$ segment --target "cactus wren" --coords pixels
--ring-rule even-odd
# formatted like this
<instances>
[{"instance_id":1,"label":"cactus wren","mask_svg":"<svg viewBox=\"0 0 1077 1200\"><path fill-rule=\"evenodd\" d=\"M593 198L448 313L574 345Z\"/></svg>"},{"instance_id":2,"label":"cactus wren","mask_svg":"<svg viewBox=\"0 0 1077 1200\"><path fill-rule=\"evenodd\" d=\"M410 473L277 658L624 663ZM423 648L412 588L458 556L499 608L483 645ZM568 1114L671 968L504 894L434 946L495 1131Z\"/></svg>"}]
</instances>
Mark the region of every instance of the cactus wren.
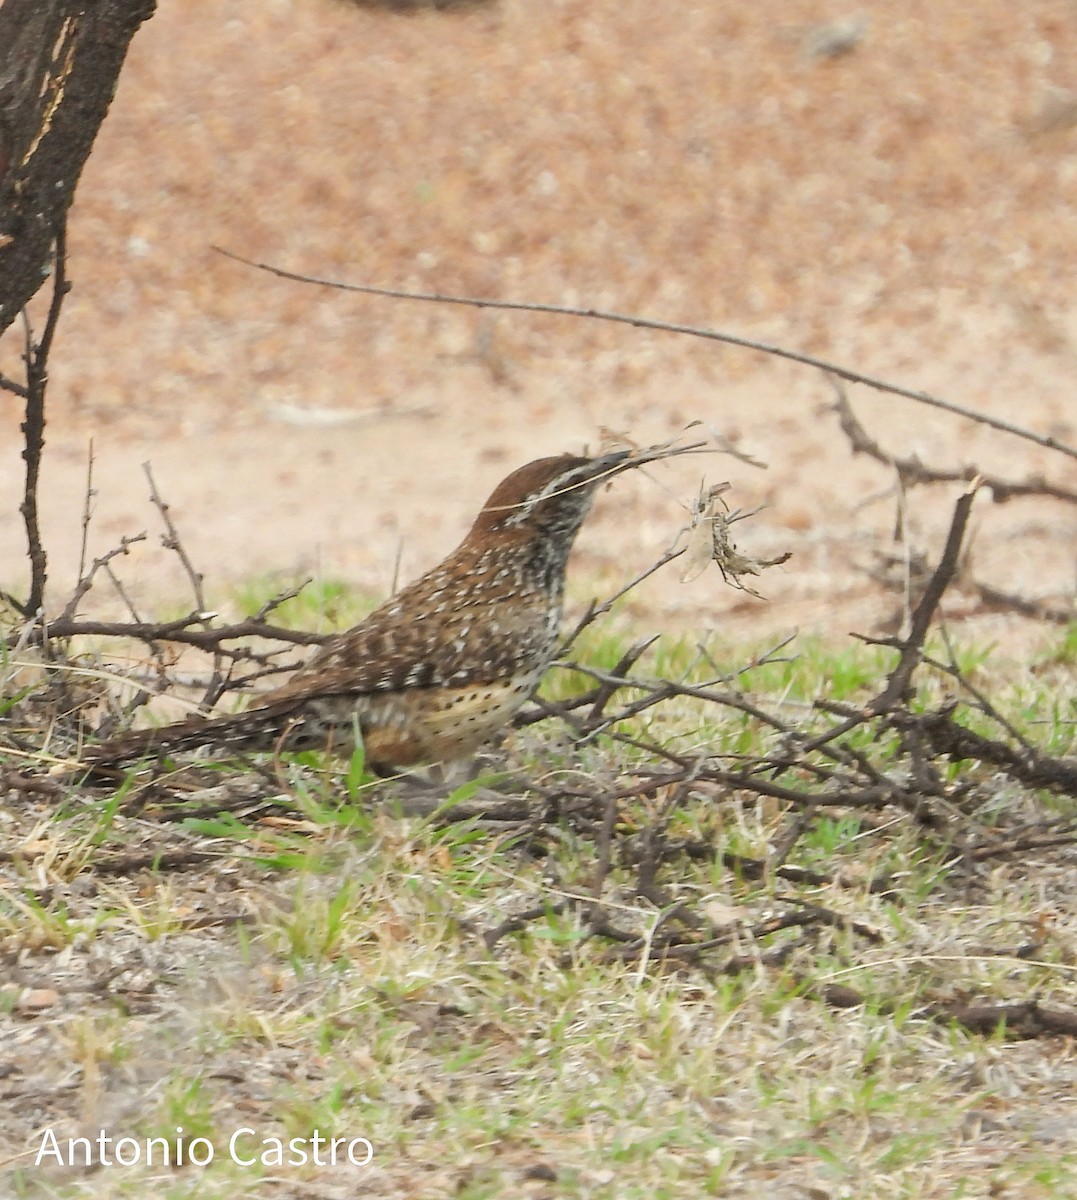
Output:
<instances>
[{"instance_id":1,"label":"cactus wren","mask_svg":"<svg viewBox=\"0 0 1077 1200\"><path fill-rule=\"evenodd\" d=\"M285 683L245 712L212 719L197 717L163 727L121 735L97 746L88 756L94 767L131 762L152 753L170 753L208 745L224 752L310 748L351 749L359 732L370 768L382 775L416 765L451 762L470 756L522 707L553 660L557 647L566 561L599 484L613 475L659 456L645 452L620 451L592 458L567 455L537 459L511 473L492 493L460 546L442 563L399 592L359 624L333 638Z\"/></svg>"}]
</instances>

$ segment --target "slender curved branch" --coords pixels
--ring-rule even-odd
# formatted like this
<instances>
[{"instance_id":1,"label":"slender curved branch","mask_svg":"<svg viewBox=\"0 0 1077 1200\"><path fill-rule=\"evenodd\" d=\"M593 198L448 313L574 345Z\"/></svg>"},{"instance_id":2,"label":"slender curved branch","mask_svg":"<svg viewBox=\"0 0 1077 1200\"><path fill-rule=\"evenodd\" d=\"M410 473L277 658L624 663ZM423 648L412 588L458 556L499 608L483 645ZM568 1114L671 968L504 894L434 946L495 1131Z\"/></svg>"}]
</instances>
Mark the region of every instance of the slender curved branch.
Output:
<instances>
[{"instance_id":1,"label":"slender curved branch","mask_svg":"<svg viewBox=\"0 0 1077 1200\"><path fill-rule=\"evenodd\" d=\"M769 343L712 329L592 308L460 296L440 293L418 292L338 281L290 271L248 258L214 245L213 250L237 262L288 280L368 295L487 309L562 315L628 325L633 327L696 337L745 348L815 368L847 381L901 397L960 416L1077 459L1077 447L1070 446L1049 435L1041 435L996 417L944 400L929 393L903 387L813 356Z\"/></svg>"},{"instance_id":2,"label":"slender curved branch","mask_svg":"<svg viewBox=\"0 0 1077 1200\"><path fill-rule=\"evenodd\" d=\"M966 465L955 469L933 467L922 463L917 455L902 457L892 455L867 433L854 412L841 385L834 380L836 399L833 407L854 454L861 453L895 470L906 488L921 484L967 482L978 478L995 503L1004 503L1013 498L1042 496L1077 505L1077 492L1052 483L1036 473L1021 480L1008 480L982 471L974 465Z\"/></svg>"}]
</instances>

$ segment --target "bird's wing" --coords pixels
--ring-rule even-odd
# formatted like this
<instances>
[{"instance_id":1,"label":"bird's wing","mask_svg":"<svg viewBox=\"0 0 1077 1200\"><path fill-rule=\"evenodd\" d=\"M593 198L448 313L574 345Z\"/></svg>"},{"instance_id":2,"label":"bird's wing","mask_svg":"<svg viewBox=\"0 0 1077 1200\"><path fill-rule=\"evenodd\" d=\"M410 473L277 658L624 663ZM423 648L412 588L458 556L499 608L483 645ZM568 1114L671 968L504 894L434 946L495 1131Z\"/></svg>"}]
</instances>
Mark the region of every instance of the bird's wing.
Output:
<instances>
[{"instance_id":1,"label":"bird's wing","mask_svg":"<svg viewBox=\"0 0 1077 1200\"><path fill-rule=\"evenodd\" d=\"M357 695L498 681L513 673L519 664L544 656L552 635L520 599L519 589L509 577L487 590L470 588L466 600L451 589L456 581L436 569L376 610L363 622L326 643L314 657L279 688L262 698L261 704L316 695L347 694Z\"/></svg>"}]
</instances>

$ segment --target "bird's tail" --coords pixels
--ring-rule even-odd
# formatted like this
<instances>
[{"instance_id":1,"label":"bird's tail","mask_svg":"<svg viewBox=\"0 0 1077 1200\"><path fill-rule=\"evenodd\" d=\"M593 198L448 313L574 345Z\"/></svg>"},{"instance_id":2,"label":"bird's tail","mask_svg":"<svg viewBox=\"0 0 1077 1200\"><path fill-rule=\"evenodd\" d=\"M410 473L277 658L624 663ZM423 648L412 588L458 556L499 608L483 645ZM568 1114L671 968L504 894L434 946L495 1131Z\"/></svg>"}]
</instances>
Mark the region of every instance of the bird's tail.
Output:
<instances>
[{"instance_id":1,"label":"bird's tail","mask_svg":"<svg viewBox=\"0 0 1077 1200\"><path fill-rule=\"evenodd\" d=\"M116 736L88 749L84 761L93 768L117 768L147 759L171 755L204 747L212 747L215 752L227 754L269 750L286 737L293 722L293 704L278 704L253 708L245 712L216 718L193 717L168 725L134 731Z\"/></svg>"}]
</instances>

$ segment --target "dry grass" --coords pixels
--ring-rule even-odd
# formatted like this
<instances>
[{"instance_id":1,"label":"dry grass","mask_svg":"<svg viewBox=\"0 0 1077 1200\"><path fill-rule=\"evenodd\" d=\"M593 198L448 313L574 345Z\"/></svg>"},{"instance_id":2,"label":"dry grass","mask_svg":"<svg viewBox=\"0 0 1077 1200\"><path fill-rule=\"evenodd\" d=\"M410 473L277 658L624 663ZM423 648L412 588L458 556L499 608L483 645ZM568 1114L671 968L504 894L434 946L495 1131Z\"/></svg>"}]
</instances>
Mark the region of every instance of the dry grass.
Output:
<instances>
[{"instance_id":1,"label":"dry grass","mask_svg":"<svg viewBox=\"0 0 1077 1200\"><path fill-rule=\"evenodd\" d=\"M523 822L398 818L355 771L296 764L253 788L232 817L198 792L122 792L109 803L58 785L51 794L10 793L3 811L9 853L0 874L0 947L11 965L0 1000L7 1112L0 1126L10 1194L32 1196L198 1195L379 1196L778 1197L1067 1197L1077 1157L1069 1039L970 1032L930 1016L938 1002L1007 1003L1034 997L1048 1010L1072 1009L1077 956L1072 845L966 861L907 812L826 812L809 821L783 868L750 878L727 863L766 858L790 828L786 806L701 786L665 819L663 794L619 805L609 875L595 894L603 821L577 800L545 813L536 799ZM177 1129L214 1140L218 1158L206 1171L103 1168L94 1173L33 1168L10 1157L39 1147L41 1133L174 1138ZM790 714L819 691L847 699L878 678L878 659L806 645L797 661L766 666L752 679ZM245 1126L261 1137L366 1136L376 1150L369 1167L247 1167L228 1161L227 1137ZM557 751L549 736L528 732L515 754L537 755L548 780L607 787L632 778L632 756L601 743L553 768ZM965 810L987 832L1067 810L969 767ZM1050 697L1073 648L1060 641L1043 663L1043 686L1011 693L1006 710L1060 751L1073 737ZM673 905L689 905L726 943L697 959L667 959L651 948ZM681 700L663 710L662 734L746 751L760 734L750 723L728 729ZM667 856L656 877L669 903L642 900L636 885L641 842L660 820L670 844L709 846L711 853ZM801 905L823 906L837 921L767 933L767 919ZM1003 668L966 655L969 676L998 694ZM656 667L673 674L692 648L667 647ZM627 944L603 934L603 920L640 939ZM494 934L500 923L530 912L512 931Z\"/></svg>"}]
</instances>

